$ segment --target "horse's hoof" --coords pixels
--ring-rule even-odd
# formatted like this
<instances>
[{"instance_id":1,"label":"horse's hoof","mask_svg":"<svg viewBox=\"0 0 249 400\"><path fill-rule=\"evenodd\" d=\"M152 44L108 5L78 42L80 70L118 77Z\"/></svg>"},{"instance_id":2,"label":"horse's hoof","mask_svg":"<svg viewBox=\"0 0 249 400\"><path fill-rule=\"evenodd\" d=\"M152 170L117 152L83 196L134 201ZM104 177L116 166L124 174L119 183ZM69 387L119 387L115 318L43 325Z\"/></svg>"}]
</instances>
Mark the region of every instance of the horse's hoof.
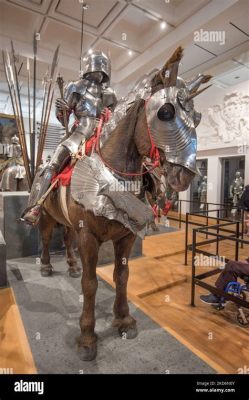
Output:
<instances>
[{"instance_id":1,"label":"horse's hoof","mask_svg":"<svg viewBox=\"0 0 249 400\"><path fill-rule=\"evenodd\" d=\"M97 346L98 345L94 344L90 347L86 346L80 346L78 349L79 356L82 361L91 361L95 359L97 354Z\"/></svg>"},{"instance_id":2,"label":"horse's hoof","mask_svg":"<svg viewBox=\"0 0 249 400\"><path fill-rule=\"evenodd\" d=\"M81 269L69 269L69 276L73 278L77 278L81 276L82 272Z\"/></svg>"},{"instance_id":3,"label":"horse's hoof","mask_svg":"<svg viewBox=\"0 0 249 400\"><path fill-rule=\"evenodd\" d=\"M123 339L132 339L136 338L138 334L137 328L135 325L134 327L128 328L119 328L118 332L119 332L120 337Z\"/></svg>"},{"instance_id":4,"label":"horse's hoof","mask_svg":"<svg viewBox=\"0 0 249 400\"><path fill-rule=\"evenodd\" d=\"M45 266L41 266L40 271L42 277L47 277L52 276L53 272L53 268L51 264Z\"/></svg>"}]
</instances>

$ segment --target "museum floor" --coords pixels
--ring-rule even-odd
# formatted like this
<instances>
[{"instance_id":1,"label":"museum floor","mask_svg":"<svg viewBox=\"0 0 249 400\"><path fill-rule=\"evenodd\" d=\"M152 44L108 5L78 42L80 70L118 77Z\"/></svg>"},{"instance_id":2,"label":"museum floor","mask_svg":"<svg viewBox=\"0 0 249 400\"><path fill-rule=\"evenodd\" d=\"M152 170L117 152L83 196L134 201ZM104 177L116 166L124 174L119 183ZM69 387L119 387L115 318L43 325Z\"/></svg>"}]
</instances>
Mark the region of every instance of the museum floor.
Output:
<instances>
[{"instance_id":1,"label":"museum floor","mask_svg":"<svg viewBox=\"0 0 249 400\"><path fill-rule=\"evenodd\" d=\"M128 287L128 296L131 303L132 313L138 321L139 336L133 341L122 341L110 330L111 312L113 297L112 265L99 266L98 271L100 282L97 304L97 329L100 339L99 351L97 360L89 364L79 362L73 342L79 332L78 321L80 310L75 302L75 296L80 293L80 281L66 276L66 264L62 257L57 256L54 263L55 269L60 271L52 278L41 278L32 258L18 261L12 260L8 264L11 288L0 290L0 365L7 368L13 368L15 372L29 373L60 372L78 373L80 369L86 369L86 373L116 372L159 373L208 373L212 372L225 373L237 373L239 368L249 364L248 328L238 326L235 319L236 309L229 303L225 310L219 312L212 308L201 303L198 298L203 289L197 287L196 307L190 307L190 289L191 275L190 258L188 266L184 266L184 223L181 230L146 237L143 244L143 257L130 260L130 275ZM233 259L234 249L226 243L220 243L220 253ZM247 254L245 249L240 249L240 258ZM177 226L177 222L171 222L171 226ZM65 367L57 367L58 362ZM110 356L113 364L111 369ZM52 355L53 362L49 361Z\"/></svg>"}]
</instances>

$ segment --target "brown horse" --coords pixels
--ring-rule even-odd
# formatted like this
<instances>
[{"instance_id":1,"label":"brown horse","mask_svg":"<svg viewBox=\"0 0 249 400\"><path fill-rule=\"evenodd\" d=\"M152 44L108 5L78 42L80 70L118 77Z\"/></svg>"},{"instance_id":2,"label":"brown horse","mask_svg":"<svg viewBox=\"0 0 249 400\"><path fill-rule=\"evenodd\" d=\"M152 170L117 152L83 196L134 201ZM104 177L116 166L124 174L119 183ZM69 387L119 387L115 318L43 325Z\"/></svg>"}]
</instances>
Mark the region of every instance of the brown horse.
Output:
<instances>
[{"instance_id":1,"label":"brown horse","mask_svg":"<svg viewBox=\"0 0 249 400\"><path fill-rule=\"evenodd\" d=\"M97 337L95 333L95 299L98 283L96 273L99 249L102 243L109 240L113 241L115 256L114 279L116 286L116 296L114 304L114 326L118 328L120 335L124 334L128 340L137 336L136 321L130 314L127 300L128 264L129 255L136 237L134 233L119 222L102 216L96 216L92 211L77 203L72 197L70 186L67 190L67 201L68 215L71 222L71 227L63 213L58 189L50 193L43 205L45 213L41 222L41 227L43 246L47 248L54 224L57 222L74 229L77 235L79 252L83 267L82 282L82 289L84 297L83 311L80 320L81 336L78 343L82 359L91 360L96 357L97 349ZM126 115L120 122L101 149L101 156L107 165L124 174L141 173L143 160L151 154L151 141L149 135L146 115L145 100L139 99L131 106ZM161 167L168 185L175 191L182 191L187 189L195 174L180 164L168 162L163 151L159 151ZM152 79L152 94L168 86L175 86L176 82L178 65L182 56L182 49L178 48L159 73ZM47 267L49 263L47 249L42 256L42 263ZM75 256L69 252L68 257L73 267L75 264ZM163 120L165 110L161 110L161 120ZM169 72L166 79L165 71Z\"/></svg>"},{"instance_id":2,"label":"brown horse","mask_svg":"<svg viewBox=\"0 0 249 400\"><path fill-rule=\"evenodd\" d=\"M42 241L42 249L40 258L41 266L40 270L42 276L47 277L53 275L53 268L50 262L50 254L49 249L52 236L54 228L57 223L57 221L49 216L49 214L43 210L38 225ZM74 249L75 233L71 227L67 226L62 226L61 228L63 232L63 241L65 246L68 269L69 276L75 278L81 276L82 269L78 266L76 257Z\"/></svg>"}]
</instances>

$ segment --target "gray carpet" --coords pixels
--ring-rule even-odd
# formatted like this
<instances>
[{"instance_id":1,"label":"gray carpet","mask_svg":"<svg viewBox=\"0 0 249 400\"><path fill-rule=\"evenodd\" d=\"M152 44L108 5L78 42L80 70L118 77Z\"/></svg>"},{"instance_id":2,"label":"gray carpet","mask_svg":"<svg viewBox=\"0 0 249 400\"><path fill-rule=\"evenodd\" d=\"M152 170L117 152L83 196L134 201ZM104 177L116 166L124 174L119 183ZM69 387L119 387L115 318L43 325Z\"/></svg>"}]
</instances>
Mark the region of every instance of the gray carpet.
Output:
<instances>
[{"instance_id":1,"label":"gray carpet","mask_svg":"<svg viewBox=\"0 0 249 400\"><path fill-rule=\"evenodd\" d=\"M97 359L90 362L81 361L77 353L76 339L80 334L79 321L82 305L80 278L69 278L66 273L67 267L63 256L53 256L52 262L55 272L54 276L49 278L41 278L35 258L28 258L8 261L8 275L9 281L14 290L36 365L39 373L82 373L86 374L97 373L104 373L119 374L124 373L163 374L167 373L174 374L178 373L183 374L187 373L198 374L215 373L212 369L173 337L161 328L132 304L130 304L131 313L137 320L139 335L134 340L121 339L115 329L111 327L112 316L112 307L114 300L114 289L100 278L96 303L96 316L97 320L96 329L99 338Z\"/></svg>"}]
</instances>

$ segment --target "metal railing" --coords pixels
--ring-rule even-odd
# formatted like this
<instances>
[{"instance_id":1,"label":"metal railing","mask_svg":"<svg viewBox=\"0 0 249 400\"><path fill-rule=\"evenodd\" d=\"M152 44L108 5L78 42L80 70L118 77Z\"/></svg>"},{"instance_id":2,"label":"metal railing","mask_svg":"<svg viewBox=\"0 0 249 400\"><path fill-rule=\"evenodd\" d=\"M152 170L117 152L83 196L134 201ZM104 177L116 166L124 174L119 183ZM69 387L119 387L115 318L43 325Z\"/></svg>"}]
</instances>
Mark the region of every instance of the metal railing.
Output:
<instances>
[{"instance_id":1,"label":"metal railing","mask_svg":"<svg viewBox=\"0 0 249 400\"><path fill-rule=\"evenodd\" d=\"M192 274L191 297L191 306L195 306L195 289L196 285L200 286L208 290L212 293L219 297L233 302L237 304L242 307L249 308L249 302L241 299L241 298L232 295L223 290L218 289L218 288L207 283L203 281L204 279L217 274L221 272L221 268L216 268L211 270L207 272L196 275L196 254L202 254L211 257L219 257L219 254L213 254L202 249L198 248L198 247L209 243L209 240L202 241L197 243L197 233L201 233L215 237L215 240L226 240L231 241L235 243L235 260L238 260L239 256L239 248L240 248L239 244L243 244L249 245L249 241L244 239L240 238L239 226L240 222L236 221L237 222L228 222L220 224L201 227L201 228L193 228L192 255ZM235 238L234 235L229 236L223 235L219 232L228 232L229 230L223 228L230 226L235 224ZM230 259L225 258L224 258L226 263ZM212 229L218 232L210 232Z\"/></svg>"},{"instance_id":2,"label":"metal railing","mask_svg":"<svg viewBox=\"0 0 249 400\"><path fill-rule=\"evenodd\" d=\"M211 206L215 206L222 207L224 212L225 212L225 218L228 218L228 212L232 210L233 209L237 209L237 207L231 207L231 203L220 203L206 202L201 204L205 205L204 206L204 209L199 213L202 213L204 217L206 213L209 213L210 207ZM178 216L176 217L173 216L169 214L168 219L174 220L179 222L178 227L181 228L182 221L183 223L187 222L182 217L182 203L189 203L193 204L200 205L200 201L188 200L178 200L177 212ZM241 214L241 218L243 222L244 216L244 212L245 211L241 210L243 213L243 217Z\"/></svg>"},{"instance_id":3,"label":"metal railing","mask_svg":"<svg viewBox=\"0 0 249 400\"><path fill-rule=\"evenodd\" d=\"M187 265L188 257L188 251L192 249L192 244L188 244L189 225L199 226L203 228L211 226L219 226L221 220L222 221L232 223L237 225L238 232L243 240L244 234L244 225L240 220L236 221L232 221L227 218L220 217L221 212L227 209L217 209L211 210L206 211L206 216L202 216L202 212L186 213L185 238L185 259L184 264ZM216 254L220 253L219 252L219 244L220 242L217 237L216 239L209 239L205 244L210 244L216 242ZM205 223L197 222L190 219L191 216L201 217L205 217ZM235 234L235 232L228 230L224 230L225 232L234 234L235 235L237 234L237 230ZM210 220L215 220L216 224L209 225ZM208 215L213 212L217 212L215 217ZM244 212L242 209L242 215L241 219L244 220ZM206 240L208 235L206 231ZM243 247L243 244L240 245ZM218 232L219 234L219 227Z\"/></svg>"}]
</instances>

